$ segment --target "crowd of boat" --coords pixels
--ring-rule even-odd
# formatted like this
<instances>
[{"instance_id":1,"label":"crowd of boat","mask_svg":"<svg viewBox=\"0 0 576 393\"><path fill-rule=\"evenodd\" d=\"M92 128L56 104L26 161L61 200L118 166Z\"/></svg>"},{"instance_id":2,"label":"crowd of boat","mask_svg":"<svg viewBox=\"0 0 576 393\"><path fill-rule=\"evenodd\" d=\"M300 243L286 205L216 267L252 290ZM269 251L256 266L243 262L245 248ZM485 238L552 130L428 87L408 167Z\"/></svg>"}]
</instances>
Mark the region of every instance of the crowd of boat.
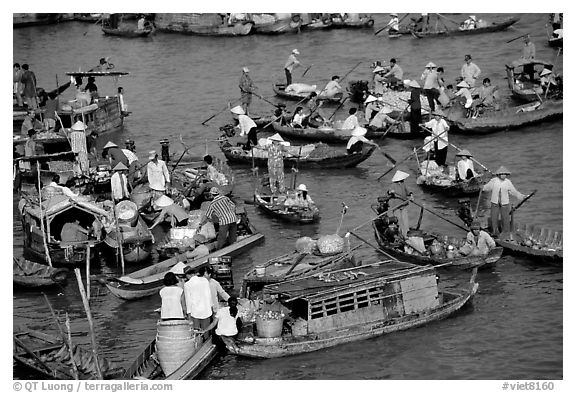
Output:
<instances>
[{"instance_id":1,"label":"crowd of boat","mask_svg":"<svg viewBox=\"0 0 576 393\"><path fill-rule=\"evenodd\" d=\"M113 378L182 379L197 376L221 349L238 356L265 358L295 355L422 325L449 316L468 304L478 291L477 270L495 265L504 254L527 256L543 262L561 264L563 259L562 231L515 222L513 213L537 193L517 192L509 178L511 172L505 168L491 169L476 159L471 146L458 146L448 141L448 132L485 133L521 127L562 116L562 83L553 63L526 56L505 65L510 101L505 103L487 81L476 87L468 56L461 76L450 86L435 63L428 63L420 79L403 79L394 60L365 65L369 80L351 83L347 93L341 86L348 74L334 77L324 89L291 80L300 54L295 48L285 66L287 81L275 82L272 89L281 103L271 102L254 90L247 66L242 71L240 99L204 121L203 125L226 111L231 123L219 130L218 143L224 159L211 154L193 158L182 135L163 138L157 151L138 156L135 141L128 139L123 147L105 139L110 131L120 129L129 114L121 86L106 95L96 89L96 79L127 77L104 57L91 71L66 73L72 79L49 93L33 84L33 94L26 93L26 80L15 76L14 107L14 189L18 192L24 256L13 258L13 284L30 289L65 284L69 268L84 266L89 281L91 265L107 264L118 269L118 275L99 278L110 293L125 302L158 295L164 288L186 288L205 278L220 283L229 306L210 303L218 317L209 326L199 325L188 305L174 315L173 305L164 295L157 334L130 367L122 369L82 351L61 329L58 338L36 331L16 332L14 360L50 378ZM348 207L343 204L337 233L298 239L292 252L254 266L244 278L239 292L232 278L233 258L263 241L266 231L252 225L243 204L253 204L272 219L305 225L317 221L322 214L306 185L298 181L299 170L349 168L360 164L379 150L391 164L381 178L394 171L388 192L373 199L374 217L353 229L341 228ZM448 218L415 200L408 183L410 175L397 167L413 158L417 185L428 191L462 198L454 218ZM254 190L251 200L240 201L234 193L236 165L253 166ZM421 146L401 159L381 150L377 142L387 138L423 140ZM421 15L405 30L392 23L386 26L391 39L408 33L421 39L435 36L430 23ZM316 23L334 27L340 22L373 28L373 19L359 14L320 14ZM421 228L423 214L431 214L466 232L466 236L436 233L433 228ZM186 14L203 20L217 16L221 26L237 23L258 27L253 14ZM444 289L437 279L438 271L470 269L470 275L458 288ZM163 23L191 26L181 14L155 14L154 28L162 29ZM255 115L249 107L253 96L275 107L274 113ZM372 247L381 258L377 261L361 260L358 248ZM344 121L332 119L347 100L356 104ZM358 229L371 225L377 244L361 236ZM311 26L303 16L291 15L287 25ZM483 191L490 195L492 209L478 209ZM409 223L407 208L419 207L419 220ZM482 23L459 32L492 27L487 33L501 29ZM455 150L454 166L446 162L448 148ZM226 309L234 323L223 327L226 317L217 309ZM76 89L71 99L62 98L72 84ZM506 28L519 19L514 18L501 23ZM457 35L445 28L438 36ZM94 141L107 141L99 152ZM174 145L183 145L183 151L173 152ZM523 35L525 46L530 46L530 38Z\"/></svg>"}]
</instances>

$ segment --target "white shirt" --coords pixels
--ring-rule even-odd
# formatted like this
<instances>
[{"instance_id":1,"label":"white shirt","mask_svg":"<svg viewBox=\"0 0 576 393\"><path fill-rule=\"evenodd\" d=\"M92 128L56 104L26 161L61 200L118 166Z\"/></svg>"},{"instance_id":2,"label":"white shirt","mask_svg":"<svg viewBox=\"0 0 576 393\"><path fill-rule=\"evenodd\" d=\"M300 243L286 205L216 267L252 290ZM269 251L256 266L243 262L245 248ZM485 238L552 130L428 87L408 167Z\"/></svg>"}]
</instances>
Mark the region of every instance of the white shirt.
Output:
<instances>
[{"instance_id":1,"label":"white shirt","mask_svg":"<svg viewBox=\"0 0 576 393\"><path fill-rule=\"evenodd\" d=\"M448 135L447 131L449 130L449 126L444 119L437 120L433 119L425 123L426 127L431 129L433 136L440 136L433 141L438 141L438 149L442 149L448 146Z\"/></svg>"},{"instance_id":2,"label":"white shirt","mask_svg":"<svg viewBox=\"0 0 576 393\"><path fill-rule=\"evenodd\" d=\"M164 191L166 182L170 182L170 175L167 168L165 163L163 160L157 159L157 164L151 161L147 164L147 175L150 188L157 191Z\"/></svg>"},{"instance_id":3,"label":"white shirt","mask_svg":"<svg viewBox=\"0 0 576 393\"><path fill-rule=\"evenodd\" d=\"M502 180L497 176L489 181L483 188L483 191L491 191L491 197L490 199L491 203L497 204L500 202L501 205L506 205L510 203L509 194L515 195L514 196L519 199L523 199L524 195L517 191L509 179Z\"/></svg>"},{"instance_id":4,"label":"white shirt","mask_svg":"<svg viewBox=\"0 0 576 393\"><path fill-rule=\"evenodd\" d=\"M455 96L460 97L465 97L466 99L465 108L470 108L473 102L472 96L470 90L467 88L460 88L455 94Z\"/></svg>"},{"instance_id":5,"label":"white shirt","mask_svg":"<svg viewBox=\"0 0 576 393\"><path fill-rule=\"evenodd\" d=\"M224 307L219 310L216 314L218 321L217 327L215 333L221 336L235 336L238 332L236 324L236 320L238 316L235 318L230 315L229 307Z\"/></svg>"},{"instance_id":6,"label":"white shirt","mask_svg":"<svg viewBox=\"0 0 576 393\"><path fill-rule=\"evenodd\" d=\"M286 69L291 72L293 71L293 69L295 66L300 64L300 62L299 62L294 54L291 54L288 59L284 67Z\"/></svg>"},{"instance_id":7,"label":"white shirt","mask_svg":"<svg viewBox=\"0 0 576 393\"><path fill-rule=\"evenodd\" d=\"M358 120L355 114L351 115L343 122L342 129L349 130L356 128L359 124Z\"/></svg>"},{"instance_id":8,"label":"white shirt","mask_svg":"<svg viewBox=\"0 0 576 393\"><path fill-rule=\"evenodd\" d=\"M128 149L121 149L123 153L124 153L128 160L130 166L134 161L138 161L138 158L135 153Z\"/></svg>"},{"instance_id":9,"label":"white shirt","mask_svg":"<svg viewBox=\"0 0 576 393\"><path fill-rule=\"evenodd\" d=\"M458 173L460 177L460 179L465 180L466 178L466 174L468 169L471 169L474 176L478 175L474 172L474 164L472 160L468 159L463 159L459 161L458 161L457 165Z\"/></svg>"},{"instance_id":10,"label":"white shirt","mask_svg":"<svg viewBox=\"0 0 576 393\"><path fill-rule=\"evenodd\" d=\"M121 199L130 195L127 187L127 179L125 174L124 174L117 171L112 174L111 180L111 191L113 199L117 200Z\"/></svg>"},{"instance_id":11,"label":"white shirt","mask_svg":"<svg viewBox=\"0 0 576 393\"><path fill-rule=\"evenodd\" d=\"M461 69L461 77L472 87L476 86L475 85L476 79L478 78L481 73L480 69L475 63L471 62L468 64L469 63L464 63Z\"/></svg>"},{"instance_id":12,"label":"white shirt","mask_svg":"<svg viewBox=\"0 0 576 393\"><path fill-rule=\"evenodd\" d=\"M219 294L222 299L222 300L226 301L230 298L229 294L225 292L221 285L218 281L214 279L210 279L209 284L210 284L211 296L213 310L217 311L219 308L218 296Z\"/></svg>"},{"instance_id":13,"label":"white shirt","mask_svg":"<svg viewBox=\"0 0 576 393\"><path fill-rule=\"evenodd\" d=\"M144 30L145 28L145 20L146 19L142 18L138 20L137 25L137 29L140 30Z\"/></svg>"},{"instance_id":14,"label":"white shirt","mask_svg":"<svg viewBox=\"0 0 576 393\"><path fill-rule=\"evenodd\" d=\"M302 121L304 117L304 115L300 114L295 114L292 121L293 126L295 124L302 126Z\"/></svg>"},{"instance_id":15,"label":"white shirt","mask_svg":"<svg viewBox=\"0 0 576 393\"><path fill-rule=\"evenodd\" d=\"M160 295L162 299L161 314L161 319L176 318L184 318L181 302L181 297L183 293L183 289L178 286L169 286L161 289L160 291Z\"/></svg>"},{"instance_id":16,"label":"white shirt","mask_svg":"<svg viewBox=\"0 0 576 393\"><path fill-rule=\"evenodd\" d=\"M48 185L50 186L61 190L64 195L68 197L77 197L78 195L70 190L68 187L58 185L57 183L53 182L52 182Z\"/></svg>"},{"instance_id":17,"label":"white shirt","mask_svg":"<svg viewBox=\"0 0 576 393\"><path fill-rule=\"evenodd\" d=\"M206 278L197 276L192 276L189 281L184 284L184 292L187 309L187 313L194 318L202 319L209 318L212 314L212 300L210 286L208 281Z\"/></svg>"},{"instance_id":18,"label":"white shirt","mask_svg":"<svg viewBox=\"0 0 576 393\"><path fill-rule=\"evenodd\" d=\"M256 124L249 116L245 115L239 115L238 119L239 119L240 136L244 136L248 134L248 132L253 128L258 126Z\"/></svg>"},{"instance_id":19,"label":"white shirt","mask_svg":"<svg viewBox=\"0 0 576 393\"><path fill-rule=\"evenodd\" d=\"M347 149L350 149L356 142L360 141L365 143L369 143L369 140L363 136L352 136L349 140L347 145Z\"/></svg>"}]
</instances>

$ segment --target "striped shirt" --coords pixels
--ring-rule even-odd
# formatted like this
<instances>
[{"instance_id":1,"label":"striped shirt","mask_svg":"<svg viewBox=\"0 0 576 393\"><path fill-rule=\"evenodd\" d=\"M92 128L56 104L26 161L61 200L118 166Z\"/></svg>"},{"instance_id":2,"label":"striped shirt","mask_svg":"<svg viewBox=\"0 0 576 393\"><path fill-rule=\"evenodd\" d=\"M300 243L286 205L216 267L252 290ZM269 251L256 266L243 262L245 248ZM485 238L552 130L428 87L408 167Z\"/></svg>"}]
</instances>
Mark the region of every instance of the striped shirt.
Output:
<instances>
[{"instance_id":1,"label":"striped shirt","mask_svg":"<svg viewBox=\"0 0 576 393\"><path fill-rule=\"evenodd\" d=\"M236 214L235 212L236 208L235 204L227 197L223 195L217 195L211 203L206 211L206 216L210 219L214 213L218 218L220 225L225 225L237 222Z\"/></svg>"}]
</instances>

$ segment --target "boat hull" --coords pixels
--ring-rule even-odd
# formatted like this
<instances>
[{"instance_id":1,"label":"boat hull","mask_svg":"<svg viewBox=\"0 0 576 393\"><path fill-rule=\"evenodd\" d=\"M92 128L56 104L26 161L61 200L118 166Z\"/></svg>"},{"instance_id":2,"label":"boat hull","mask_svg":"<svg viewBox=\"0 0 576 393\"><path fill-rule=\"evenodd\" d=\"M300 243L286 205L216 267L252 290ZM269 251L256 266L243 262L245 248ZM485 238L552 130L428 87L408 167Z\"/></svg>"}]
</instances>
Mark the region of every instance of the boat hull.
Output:
<instances>
[{"instance_id":1,"label":"boat hull","mask_svg":"<svg viewBox=\"0 0 576 393\"><path fill-rule=\"evenodd\" d=\"M288 222L300 224L311 224L317 222L320 218L320 214L318 208L314 211L309 209L302 209L294 210L290 209L282 210L278 208L263 199L262 196L256 193L255 196L255 205L268 215L275 218Z\"/></svg>"},{"instance_id":2,"label":"boat hull","mask_svg":"<svg viewBox=\"0 0 576 393\"><path fill-rule=\"evenodd\" d=\"M130 38L135 38L148 37L153 31L152 29L146 30L131 30L119 29L115 29L104 27L102 27L102 30L105 35L116 36Z\"/></svg>"},{"instance_id":3,"label":"boat hull","mask_svg":"<svg viewBox=\"0 0 576 393\"><path fill-rule=\"evenodd\" d=\"M520 20L520 17L512 17L514 18L509 18L502 22L498 23L494 23L485 27L481 27L473 29L467 30L461 30L457 29L441 31L437 32L430 32L426 33L422 32L415 32L406 27L400 29L399 34L408 35L413 35L418 38L437 37L462 36L472 35L495 32L501 31L506 29Z\"/></svg>"},{"instance_id":4,"label":"boat hull","mask_svg":"<svg viewBox=\"0 0 576 393\"><path fill-rule=\"evenodd\" d=\"M417 181L417 184L425 190L446 195L452 197L459 197L477 195L480 191L484 184L488 182L492 175L488 172L485 173L474 178L464 181L453 181L448 185L436 184L431 179L427 179L423 182Z\"/></svg>"}]
</instances>

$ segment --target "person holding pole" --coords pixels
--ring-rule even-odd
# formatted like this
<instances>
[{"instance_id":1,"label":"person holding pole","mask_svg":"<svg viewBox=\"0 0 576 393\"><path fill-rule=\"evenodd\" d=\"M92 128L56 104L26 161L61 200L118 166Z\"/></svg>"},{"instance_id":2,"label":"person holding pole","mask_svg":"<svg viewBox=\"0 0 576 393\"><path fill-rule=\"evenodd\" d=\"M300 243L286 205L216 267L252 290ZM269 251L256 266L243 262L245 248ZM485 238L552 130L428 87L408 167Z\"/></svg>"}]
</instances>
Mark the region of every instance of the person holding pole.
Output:
<instances>
[{"instance_id":1,"label":"person holding pole","mask_svg":"<svg viewBox=\"0 0 576 393\"><path fill-rule=\"evenodd\" d=\"M404 181L405 179L409 177L409 174L399 170L397 170L391 181L392 182L392 186L388 193L391 197L398 197L401 199L413 199L413 193L408 190ZM399 227L401 235L406 239L409 228L409 221L407 209L408 207L407 205L397 209L395 213L399 214Z\"/></svg>"},{"instance_id":2,"label":"person holding pole","mask_svg":"<svg viewBox=\"0 0 576 393\"><path fill-rule=\"evenodd\" d=\"M436 137L434 140L435 160L438 166L446 166L446 160L448 148L448 131L450 127L444 118L442 112L438 109L433 112L433 119L425 123L424 122L424 126L430 129L433 136Z\"/></svg>"},{"instance_id":3,"label":"person holding pole","mask_svg":"<svg viewBox=\"0 0 576 393\"><path fill-rule=\"evenodd\" d=\"M253 91L257 88L253 84L252 80L249 74L250 71L248 67L243 67L242 72L239 83L239 87L241 94L241 106L246 114L250 113L249 112L249 107L251 103Z\"/></svg>"},{"instance_id":4,"label":"person holding pole","mask_svg":"<svg viewBox=\"0 0 576 393\"><path fill-rule=\"evenodd\" d=\"M286 77L286 87L287 87L292 84L292 73L293 69L301 64L299 61L296 56L301 54L300 53L297 49L293 49L286 63L285 64L284 69Z\"/></svg>"},{"instance_id":5,"label":"person holding pole","mask_svg":"<svg viewBox=\"0 0 576 393\"><path fill-rule=\"evenodd\" d=\"M35 75L32 71L29 70L29 64L23 64L22 67L23 72L21 78L21 82L23 85L23 95L26 103L29 109L38 109L37 93L36 89L37 83Z\"/></svg>"},{"instance_id":6,"label":"person holding pole","mask_svg":"<svg viewBox=\"0 0 576 393\"><path fill-rule=\"evenodd\" d=\"M247 141L244 147L245 150L251 150L251 145L257 146L258 142L257 137L257 126L255 122L249 117L241 106L237 106L230 109L230 110L234 118L238 123L235 127L240 129L240 136L247 136Z\"/></svg>"}]
</instances>

